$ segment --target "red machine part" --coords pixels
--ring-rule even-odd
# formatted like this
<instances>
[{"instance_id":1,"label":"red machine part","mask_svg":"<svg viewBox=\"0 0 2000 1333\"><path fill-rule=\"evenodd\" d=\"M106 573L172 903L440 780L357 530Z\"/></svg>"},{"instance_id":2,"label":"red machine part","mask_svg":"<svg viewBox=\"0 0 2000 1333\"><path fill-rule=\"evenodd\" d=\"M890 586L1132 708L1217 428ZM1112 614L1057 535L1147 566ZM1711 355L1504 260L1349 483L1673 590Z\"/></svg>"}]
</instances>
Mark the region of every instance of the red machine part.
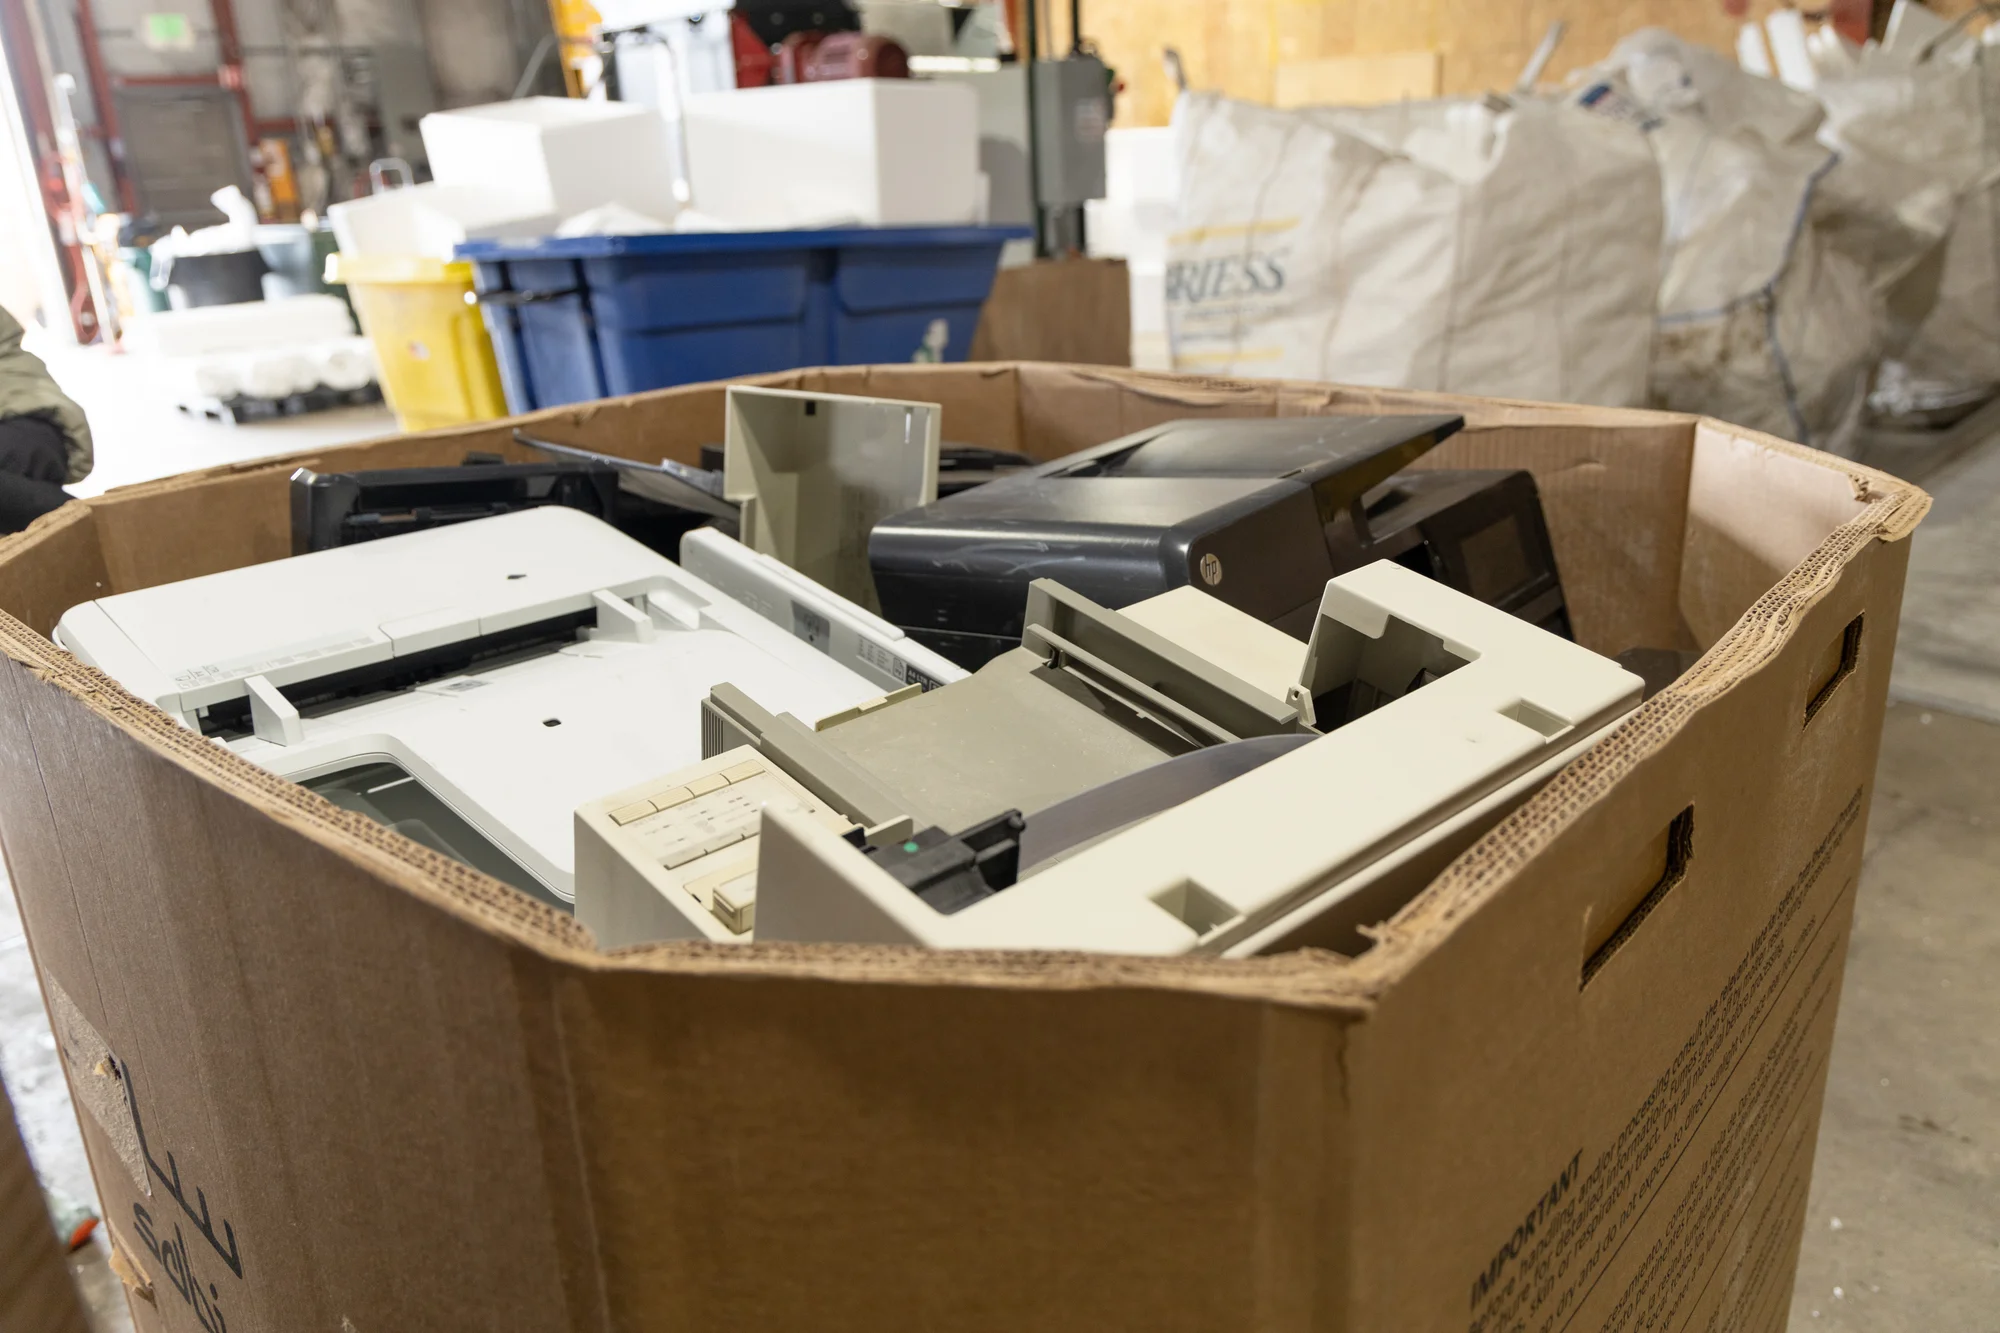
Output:
<instances>
[{"instance_id":1,"label":"red machine part","mask_svg":"<svg viewBox=\"0 0 2000 1333\"><path fill-rule=\"evenodd\" d=\"M813 51L826 35L817 31L801 31L788 34L778 46L770 81L781 84L790 84L806 82L804 71Z\"/></svg>"},{"instance_id":2,"label":"red machine part","mask_svg":"<svg viewBox=\"0 0 2000 1333\"><path fill-rule=\"evenodd\" d=\"M909 78L908 53L897 43L881 36L855 32L841 32L827 35L806 58L803 79L808 82L861 78Z\"/></svg>"},{"instance_id":3,"label":"red machine part","mask_svg":"<svg viewBox=\"0 0 2000 1333\"><path fill-rule=\"evenodd\" d=\"M731 35L736 74L737 88L762 87L771 83L776 60L769 46L759 39L746 18L741 13L731 12Z\"/></svg>"},{"instance_id":4,"label":"red machine part","mask_svg":"<svg viewBox=\"0 0 2000 1333\"><path fill-rule=\"evenodd\" d=\"M825 33L811 31L790 33L779 46L772 83L801 83L863 78L908 78L910 73L907 52L897 43L881 36L854 32Z\"/></svg>"}]
</instances>

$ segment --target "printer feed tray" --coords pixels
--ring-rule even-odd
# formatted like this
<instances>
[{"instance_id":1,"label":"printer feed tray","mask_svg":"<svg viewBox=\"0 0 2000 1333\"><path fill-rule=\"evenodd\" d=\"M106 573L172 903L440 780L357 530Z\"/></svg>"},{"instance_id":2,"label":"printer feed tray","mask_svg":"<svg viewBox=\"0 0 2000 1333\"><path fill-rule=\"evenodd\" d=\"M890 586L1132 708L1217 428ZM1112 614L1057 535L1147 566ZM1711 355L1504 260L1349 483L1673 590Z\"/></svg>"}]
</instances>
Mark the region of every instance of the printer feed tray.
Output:
<instances>
[{"instance_id":1,"label":"printer feed tray","mask_svg":"<svg viewBox=\"0 0 2000 1333\"><path fill-rule=\"evenodd\" d=\"M1130 953L1233 952L1250 941L1283 938L1287 918L1326 906L1427 845L1475 833L1638 705L1640 679L1599 656L1402 567L1382 561L1328 584L1298 693L1316 700L1327 733L1186 802L1036 870L959 911L938 912L872 857L804 822L774 811L764 820L759 936L764 939L900 940L938 947L1078 949ZM1414 661L1459 663L1397 697L1383 690L1409 676ZM1022 843L1032 840L1035 816L1029 811Z\"/></svg>"}]
</instances>

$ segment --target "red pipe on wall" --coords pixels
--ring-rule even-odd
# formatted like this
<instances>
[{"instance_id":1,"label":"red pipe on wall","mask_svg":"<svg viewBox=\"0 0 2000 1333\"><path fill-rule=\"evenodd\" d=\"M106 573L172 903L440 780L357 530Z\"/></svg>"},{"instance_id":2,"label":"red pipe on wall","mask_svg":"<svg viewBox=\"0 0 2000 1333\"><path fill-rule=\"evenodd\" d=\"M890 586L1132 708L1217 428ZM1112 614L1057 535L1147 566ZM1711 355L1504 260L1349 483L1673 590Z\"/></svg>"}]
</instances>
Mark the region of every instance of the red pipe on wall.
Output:
<instances>
[{"instance_id":1,"label":"red pipe on wall","mask_svg":"<svg viewBox=\"0 0 2000 1333\"><path fill-rule=\"evenodd\" d=\"M246 132L246 144L254 149L258 136L257 121L243 70L243 51L231 0L209 0L212 24L216 33L220 66L216 81L233 90L237 98Z\"/></svg>"},{"instance_id":2,"label":"red pipe on wall","mask_svg":"<svg viewBox=\"0 0 2000 1333\"><path fill-rule=\"evenodd\" d=\"M138 205L135 189L123 161L122 138L112 86L108 77L91 0L76 0L76 16L97 123L101 129L121 206L127 214L136 213Z\"/></svg>"},{"instance_id":3,"label":"red pipe on wall","mask_svg":"<svg viewBox=\"0 0 2000 1333\"><path fill-rule=\"evenodd\" d=\"M75 233L76 210L69 195L56 135L53 108L40 59L39 49L23 0L0 0L0 38L27 131L28 147L42 197L43 207L60 255L66 260L65 282L72 326L80 343L88 343L98 336L99 325L86 272L81 239Z\"/></svg>"}]
</instances>

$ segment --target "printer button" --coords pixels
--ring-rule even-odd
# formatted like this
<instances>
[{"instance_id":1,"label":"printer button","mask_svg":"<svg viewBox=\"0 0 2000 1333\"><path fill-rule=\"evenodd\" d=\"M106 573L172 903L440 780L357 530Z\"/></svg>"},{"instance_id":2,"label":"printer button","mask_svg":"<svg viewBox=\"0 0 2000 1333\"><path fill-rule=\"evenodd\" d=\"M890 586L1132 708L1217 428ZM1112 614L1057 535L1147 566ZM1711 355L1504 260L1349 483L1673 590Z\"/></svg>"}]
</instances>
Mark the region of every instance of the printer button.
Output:
<instances>
[{"instance_id":1,"label":"printer button","mask_svg":"<svg viewBox=\"0 0 2000 1333\"><path fill-rule=\"evenodd\" d=\"M706 854L706 848L700 843L685 845L672 851L661 857L660 864L667 869L676 869L693 861Z\"/></svg>"},{"instance_id":2,"label":"printer button","mask_svg":"<svg viewBox=\"0 0 2000 1333\"><path fill-rule=\"evenodd\" d=\"M738 783L763 774L766 770L760 762L752 760L742 763L723 771L722 776L730 784Z\"/></svg>"},{"instance_id":3,"label":"printer button","mask_svg":"<svg viewBox=\"0 0 2000 1333\"><path fill-rule=\"evenodd\" d=\"M754 865L711 891L710 911L731 933L744 934L754 929L756 876Z\"/></svg>"},{"instance_id":4,"label":"printer button","mask_svg":"<svg viewBox=\"0 0 2000 1333\"><path fill-rule=\"evenodd\" d=\"M745 877L754 877L757 867L754 847L748 855L739 854L724 868L689 881L685 886L686 891L706 907L713 908L712 895L717 888ZM739 889L739 896L746 901L754 896L754 887L746 891Z\"/></svg>"},{"instance_id":5,"label":"printer button","mask_svg":"<svg viewBox=\"0 0 2000 1333\"><path fill-rule=\"evenodd\" d=\"M617 808L609 812L609 818L615 824L623 826L654 812L656 808L652 800L642 800Z\"/></svg>"},{"instance_id":6,"label":"printer button","mask_svg":"<svg viewBox=\"0 0 2000 1333\"><path fill-rule=\"evenodd\" d=\"M701 795L727 786L730 780L718 772L695 778L687 783L687 790L694 795Z\"/></svg>"},{"instance_id":7,"label":"printer button","mask_svg":"<svg viewBox=\"0 0 2000 1333\"><path fill-rule=\"evenodd\" d=\"M655 810L665 811L692 799L695 793L685 786L677 786L653 793L651 803Z\"/></svg>"},{"instance_id":8,"label":"printer button","mask_svg":"<svg viewBox=\"0 0 2000 1333\"><path fill-rule=\"evenodd\" d=\"M702 854L708 854L734 845L745 840L748 835L748 829L739 827L722 833L701 845L700 850Z\"/></svg>"}]
</instances>

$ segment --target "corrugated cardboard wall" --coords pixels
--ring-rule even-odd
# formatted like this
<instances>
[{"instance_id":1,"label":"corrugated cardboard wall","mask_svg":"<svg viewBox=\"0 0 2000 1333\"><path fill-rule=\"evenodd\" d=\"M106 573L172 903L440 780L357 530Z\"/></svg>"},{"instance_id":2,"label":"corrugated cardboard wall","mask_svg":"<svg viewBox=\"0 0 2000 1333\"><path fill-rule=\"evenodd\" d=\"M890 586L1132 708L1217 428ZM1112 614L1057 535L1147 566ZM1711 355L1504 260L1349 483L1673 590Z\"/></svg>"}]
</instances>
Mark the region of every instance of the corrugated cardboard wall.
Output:
<instances>
[{"instance_id":1,"label":"corrugated cardboard wall","mask_svg":"<svg viewBox=\"0 0 2000 1333\"><path fill-rule=\"evenodd\" d=\"M1357 1327L1371 1328L1780 1330L1784 1324L1853 901L1908 545L1873 545L1780 611L1807 650L1839 643L1858 616L1864 626L1853 671L1829 687L1811 650L1771 659L1686 720L1683 734L1578 815L1578 827L1449 937L1373 1015L1350 1051L1361 1131L1439 1146L1409 1161L1357 1158L1355 1211L1378 1221L1357 1231ZM1615 865L1684 816L1687 854L1678 877L1659 858ZM1742 633L1724 657L1769 651ZM1466 1013L1506 1014L1499 1024L1465 1025ZM1626 921L1607 946L1595 921ZM1474 1197L1462 1185L1474 1175L1495 1183ZM1446 1255L1478 1257L1470 1264L1423 1266ZM1479 1097L1439 1095L1451 1086L1483 1089Z\"/></svg>"},{"instance_id":2,"label":"corrugated cardboard wall","mask_svg":"<svg viewBox=\"0 0 2000 1333\"><path fill-rule=\"evenodd\" d=\"M0 835L56 1023L109 1231L163 1328L175 1330L358 1328L566 1328L570 1298L550 1261L583 1241L565 1222L562 1174L542 1159L547 1108L534 1100L549 980L502 936L475 928L357 862L301 837L282 811L194 774L12 661L0 670ZM381 1291L387 1255L435 1254L448 1278L420 1290ZM93 1083L109 1077L120 1086L108 1099L92 1095ZM330 1309L316 1302L374 1292Z\"/></svg>"},{"instance_id":3,"label":"corrugated cardboard wall","mask_svg":"<svg viewBox=\"0 0 2000 1333\"><path fill-rule=\"evenodd\" d=\"M983 367L855 367L762 377L764 383L941 403L949 441L1056 457L1162 421L1193 415L1252 416L1338 411L1466 411L1476 428L1448 442L1426 462L1435 466L1527 466L1536 472L1578 631L1588 645L1613 654L1634 646L1689 647L1710 641L1790 564L1739 560L1732 542L1688 568L1703 580L1693 597L1714 613L1701 618L1710 633L1690 638L1683 626L1683 542L1692 424L1687 418L1644 412L1604 412L1383 391L1158 377L1123 370L999 362ZM474 449L536 458L512 441L510 422L484 424L224 468L126 488L84 505L72 505L21 535L0 540L0 607L46 634L65 610L83 601L290 555L288 477L302 462L322 471L454 463ZM687 388L542 413L521 424L547 438L633 458L695 461L699 442L721 440L724 392L718 385ZM1613 449L1625 455L1618 466L1607 466Z\"/></svg>"},{"instance_id":4,"label":"corrugated cardboard wall","mask_svg":"<svg viewBox=\"0 0 2000 1333\"><path fill-rule=\"evenodd\" d=\"M1647 413L1599 414L1383 391L1152 379L1124 371L1025 363L979 368L872 367L810 371L765 379L816 390L940 402L948 440L1055 457L1178 417L1450 409L1470 412L1476 428L1447 442L1426 463L1446 467L1528 466L1536 473L1577 631L1586 644L1613 655L1630 647L1693 647L1679 607L1691 425L1687 419ZM127 591L289 555L288 478L300 460L294 457L238 467L131 488L61 515L19 541L44 543L48 559L0 561L0 604L44 633L69 606L109 591ZM526 426L548 438L636 458L682 455L692 463L700 440L720 440L723 392L712 385L542 414ZM494 423L326 451L307 460L320 471L457 462L470 449L530 458L511 438L512 424ZM1786 567L1761 562L1699 597L1718 606L1717 633ZM1625 455L1618 467L1606 466L1613 448ZM1736 569L1726 552L1719 570Z\"/></svg>"},{"instance_id":5,"label":"corrugated cardboard wall","mask_svg":"<svg viewBox=\"0 0 2000 1333\"><path fill-rule=\"evenodd\" d=\"M87 1327L34 1171L28 1157L4 1088L0 1088L0 1329L12 1333L87 1333Z\"/></svg>"},{"instance_id":6,"label":"corrugated cardboard wall","mask_svg":"<svg viewBox=\"0 0 2000 1333\"><path fill-rule=\"evenodd\" d=\"M354 1327L594 1328L662 1323L800 1328L1101 1328L1120 1319L1158 1328L1432 1327L1430 1297L1452 1297L1520 1213L1467 1207L1466 1189L1543 1189L1541 1151L1503 1160L1447 1141L1438 1160L1409 1164L1408 1105L1475 1118L1547 1029L1448 1001L1461 974L1448 955L1411 976L1449 1010L1452 1041L1492 1045L1429 1081L1381 1040L1353 1043L1362 986L1394 983L1417 941L1449 935L1467 912L1536 910L1495 966L1552 958L1560 995L1587 947L1587 924L1526 882L1488 903L1461 880L1394 923L1400 938L1349 966L1306 956L1233 964L1081 958L1009 960L851 951L674 947L602 961L448 879L445 863L177 731L0 624L0 828L44 975L67 990L64 1052L104 1044L116 1061L71 1064L73 1090L107 1068L123 1081L133 1136L97 1107L84 1125L112 1231L147 1285L141 1328ZM1855 516L1874 477L1784 449L1743 491L1774 496L1791 466L1825 473L1796 529L1688 513L1727 493L1731 458L1682 417L1487 402L1456 450L1528 448L1553 496L1651 497L1649 605L1724 615L1801 530ZM824 386L943 401L970 439L1052 451L1161 416L1234 408L1239 415L1437 403L1414 395L1025 366L856 369L798 376ZM0 546L0 597L66 586L52 559L87 521L119 577L152 581L161 560L192 561L201 544L177 525L210 523L211 560L270 558L271 519L197 507L187 480L138 490ZM549 415L620 453L684 456L720 418L714 387ZM1676 760L1733 789L1705 802L1791 848L1871 759L1798 765L1818 787L1791 803L1757 787L1758 767L1699 764L1689 739ZM1858 747L1876 728L1895 599L1875 597L1860 670L1799 743ZM1855 607L1829 597L1808 607L1806 654L1789 651L1791 620L1755 620L1788 733L1820 685L1803 661L1837 637ZM1758 1150L1780 1210L1744 1229L1788 1275L1802 1162ZM1641 971L1701 942L1672 921L1702 897L1682 892L1623 962L1639 1008L1651 1007ZM328 461L435 461L506 436L497 425L329 454ZM282 506L285 464L212 474L217 505ZM1589 833L1546 823L1543 847L1584 886L1599 881ZM1576 1107L1563 1161L1606 1138L1597 1108ZM1401 1275L1415 1310L1364 1284L1363 1262ZM1696 680L1752 692L1726 649ZM1779 1146L1810 1143L1812 1119L1766 1098L1784 1118ZM1418 1257L1391 1242L1447 1211L1460 1232L1415 1236ZM1360 1208L1406 1211L1378 1246ZM1902 571L1868 533L1863 570ZM1646 714L1672 745L1670 699ZM755 987L697 972L759 971ZM1478 872L1508 879L1521 868L1487 859ZM1740 1293L1777 1300L1782 1284L1761 1281ZM1382 1090L1355 1090L1359 1056ZM1709 581L1691 603L1678 571ZM1574 578L1614 578L1580 559Z\"/></svg>"},{"instance_id":7,"label":"corrugated cardboard wall","mask_svg":"<svg viewBox=\"0 0 2000 1333\"><path fill-rule=\"evenodd\" d=\"M1571 26L1545 77L1551 79L1604 57L1621 36L1643 27L1658 26L1730 52L1742 19L1725 14L1721 0L1093 0L1084 12L1084 31L1127 84L1114 123L1120 126L1160 125L1167 121L1174 95L1162 70L1162 48L1173 45L1183 56L1191 86L1256 101L1271 101L1279 63L1339 56L1364 56L1437 50L1442 56L1441 92L1462 94L1512 86L1551 21L1562 18ZM1059 48L1069 47L1068 8L1055 5ZM1770 0L1751 0L1749 14L1762 15L1782 6Z\"/></svg>"}]
</instances>

